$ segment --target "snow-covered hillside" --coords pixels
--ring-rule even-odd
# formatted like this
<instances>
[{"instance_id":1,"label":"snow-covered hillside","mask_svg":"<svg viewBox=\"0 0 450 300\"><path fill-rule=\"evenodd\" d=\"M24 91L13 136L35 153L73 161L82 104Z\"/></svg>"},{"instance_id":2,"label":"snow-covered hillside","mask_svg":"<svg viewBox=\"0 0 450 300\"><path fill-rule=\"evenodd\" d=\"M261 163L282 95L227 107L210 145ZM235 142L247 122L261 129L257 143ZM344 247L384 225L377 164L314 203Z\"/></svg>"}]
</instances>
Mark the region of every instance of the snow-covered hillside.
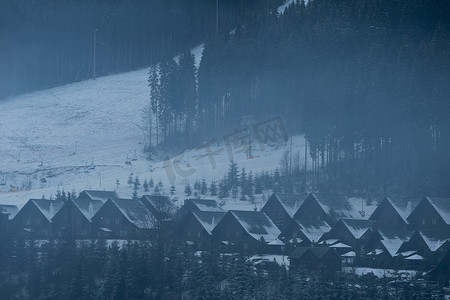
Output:
<instances>
[{"instance_id":1,"label":"snow-covered hillside","mask_svg":"<svg viewBox=\"0 0 450 300\"><path fill-rule=\"evenodd\" d=\"M154 182L163 181L165 192L169 193L170 169L163 167L163 162L151 162L145 159L143 152L146 137L142 129L141 112L148 100L147 69L137 71L104 77L19 96L0 103L0 203L22 205L30 198L48 197L55 194L58 189L79 192L85 189L116 190L122 197L131 197L132 190L127 183L128 176L132 173L141 180L153 178ZM227 147L219 140L211 147L216 165L212 165L205 148L186 151L180 162L181 172L177 172L175 164L171 168L174 175L177 194L183 199L184 186L188 180L192 185L196 179L206 178L209 183L212 178L220 178L226 171L230 162ZM277 143L265 146L263 152L255 142L253 159L247 159L246 154L237 152L233 154L239 166L253 171L272 170L278 166L281 156L291 144ZM293 137L293 153L299 152L300 156L304 155L304 137ZM192 50L198 66L203 48L202 44ZM31 190L27 191L25 186L31 182ZM131 165L125 163L128 158L133 161ZM115 185L118 178L121 185Z\"/></svg>"}]
</instances>

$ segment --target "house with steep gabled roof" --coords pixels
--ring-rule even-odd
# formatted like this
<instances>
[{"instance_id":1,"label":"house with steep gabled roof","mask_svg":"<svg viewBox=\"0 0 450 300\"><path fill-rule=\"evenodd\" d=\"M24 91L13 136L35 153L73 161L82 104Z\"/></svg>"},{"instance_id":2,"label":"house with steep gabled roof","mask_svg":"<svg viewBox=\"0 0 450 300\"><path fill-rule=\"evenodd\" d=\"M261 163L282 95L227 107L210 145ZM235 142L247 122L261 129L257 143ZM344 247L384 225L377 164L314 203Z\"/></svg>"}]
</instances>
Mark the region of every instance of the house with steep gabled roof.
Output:
<instances>
[{"instance_id":1,"label":"house with steep gabled roof","mask_svg":"<svg viewBox=\"0 0 450 300\"><path fill-rule=\"evenodd\" d=\"M285 194L273 193L271 197L267 201L261 210L266 213L277 226L282 231L291 221L294 215L302 204L305 199L307 195L297 194Z\"/></svg>"},{"instance_id":2,"label":"house with steep gabled roof","mask_svg":"<svg viewBox=\"0 0 450 300\"><path fill-rule=\"evenodd\" d=\"M323 236L321 240L331 239L335 239L340 241L351 246L354 250L358 252L362 251L361 247L366 244L371 235L373 231L373 226L371 220L359 219L340 219L331 229L330 231Z\"/></svg>"},{"instance_id":3,"label":"house with steep gabled roof","mask_svg":"<svg viewBox=\"0 0 450 300\"><path fill-rule=\"evenodd\" d=\"M156 219L153 215L141 201L132 199L111 198L107 201L103 205L92 218L92 222L98 237L103 238L143 239L151 237L155 230Z\"/></svg>"},{"instance_id":4,"label":"house with steep gabled roof","mask_svg":"<svg viewBox=\"0 0 450 300\"><path fill-rule=\"evenodd\" d=\"M290 223L280 234L279 238L288 246L289 250L294 248L298 246L310 246L320 241L323 236L331 230L331 226L327 222L323 220L306 220L300 221L294 218Z\"/></svg>"},{"instance_id":5,"label":"house with steep gabled roof","mask_svg":"<svg viewBox=\"0 0 450 300\"><path fill-rule=\"evenodd\" d=\"M103 205L107 201L102 198L97 198L94 200L88 197L79 197L75 199L71 199L64 203L63 207L56 213L52 220L53 223L52 230L55 237L78 238L90 238L93 234L92 218L95 214Z\"/></svg>"},{"instance_id":6,"label":"house with steep gabled roof","mask_svg":"<svg viewBox=\"0 0 450 300\"><path fill-rule=\"evenodd\" d=\"M255 253L259 251L279 253L284 245L278 238L280 231L270 218L263 212L259 211L243 211L229 210L212 231L214 239L225 245L234 245L233 250L245 253Z\"/></svg>"},{"instance_id":7,"label":"house with steep gabled roof","mask_svg":"<svg viewBox=\"0 0 450 300\"><path fill-rule=\"evenodd\" d=\"M450 231L442 231L430 229L426 230L416 230L409 240L402 245L398 251L400 255L404 256L403 253L409 253L413 252L418 254L427 259L430 264L436 264L445 254L450 247Z\"/></svg>"},{"instance_id":8,"label":"house with steep gabled roof","mask_svg":"<svg viewBox=\"0 0 450 300\"><path fill-rule=\"evenodd\" d=\"M113 198L119 198L118 194L114 191L108 191L90 190L85 190L81 192L77 198L80 199L84 199L102 201L104 204L108 199Z\"/></svg>"},{"instance_id":9,"label":"house with steep gabled roof","mask_svg":"<svg viewBox=\"0 0 450 300\"><path fill-rule=\"evenodd\" d=\"M159 222L166 219L170 219L175 215L176 208L174 204L168 196L156 195L143 195L140 200L152 213L156 217Z\"/></svg>"},{"instance_id":10,"label":"house with steep gabled roof","mask_svg":"<svg viewBox=\"0 0 450 300\"><path fill-rule=\"evenodd\" d=\"M210 249L213 241L212 236L212 231L215 227L220 221L226 213L224 212L194 211L188 213L178 225L175 231L175 234L189 245L194 246L198 250L205 250Z\"/></svg>"},{"instance_id":11,"label":"house with steep gabled roof","mask_svg":"<svg viewBox=\"0 0 450 300\"><path fill-rule=\"evenodd\" d=\"M376 263L381 266L386 265L392 264L396 255L399 251L403 244L409 241L413 234L412 230L397 228L384 228L376 230L367 242L365 246L365 250L368 256L373 258Z\"/></svg>"},{"instance_id":12,"label":"house with steep gabled roof","mask_svg":"<svg viewBox=\"0 0 450 300\"><path fill-rule=\"evenodd\" d=\"M370 217L369 220L373 221L377 227L382 228L406 228L408 224L408 217L419 203L420 199L407 197L397 197L387 196L380 202L375 210Z\"/></svg>"},{"instance_id":13,"label":"house with steep gabled roof","mask_svg":"<svg viewBox=\"0 0 450 300\"><path fill-rule=\"evenodd\" d=\"M450 198L424 197L418 204L415 208L407 218L408 221L411 226L416 229L439 229L445 231L450 231Z\"/></svg>"},{"instance_id":14,"label":"house with steep gabled roof","mask_svg":"<svg viewBox=\"0 0 450 300\"><path fill-rule=\"evenodd\" d=\"M0 214L8 215L7 216L8 220L12 220L19 211L18 207L15 205L10 205L0 204Z\"/></svg>"},{"instance_id":15,"label":"house with steep gabled roof","mask_svg":"<svg viewBox=\"0 0 450 300\"><path fill-rule=\"evenodd\" d=\"M64 204L64 202L56 200L38 199L30 199L15 216L12 221L12 226L18 235L25 236L31 238L50 238L52 230L52 219L57 212L61 209Z\"/></svg>"},{"instance_id":16,"label":"house with steep gabled roof","mask_svg":"<svg viewBox=\"0 0 450 300\"><path fill-rule=\"evenodd\" d=\"M208 211L223 212L223 210L214 199L186 199L181 209L182 214L185 214L191 211Z\"/></svg>"},{"instance_id":17,"label":"house with steep gabled roof","mask_svg":"<svg viewBox=\"0 0 450 300\"><path fill-rule=\"evenodd\" d=\"M343 218L362 218L357 208L353 207L346 197L340 194L318 193L310 193L294 215L294 218L300 220L326 220L331 226L340 219Z\"/></svg>"},{"instance_id":18,"label":"house with steep gabled roof","mask_svg":"<svg viewBox=\"0 0 450 300\"><path fill-rule=\"evenodd\" d=\"M18 212L19 210L17 206L13 205L8 205L0 204L0 231L9 229L11 221Z\"/></svg>"}]
</instances>

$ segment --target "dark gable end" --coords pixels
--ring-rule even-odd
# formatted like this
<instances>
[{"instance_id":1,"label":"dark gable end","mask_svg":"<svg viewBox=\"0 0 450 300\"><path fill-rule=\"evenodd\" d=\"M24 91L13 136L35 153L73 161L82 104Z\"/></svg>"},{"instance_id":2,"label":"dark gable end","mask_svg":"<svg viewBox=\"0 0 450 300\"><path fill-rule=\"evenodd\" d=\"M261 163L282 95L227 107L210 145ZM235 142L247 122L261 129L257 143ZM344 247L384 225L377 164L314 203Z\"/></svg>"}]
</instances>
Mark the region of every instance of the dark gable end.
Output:
<instances>
[{"instance_id":1,"label":"dark gable end","mask_svg":"<svg viewBox=\"0 0 450 300\"><path fill-rule=\"evenodd\" d=\"M265 204L261 210L267 214L271 219L280 229L284 229L289 223L292 218L305 199L306 195L292 194L276 194L274 193Z\"/></svg>"}]
</instances>

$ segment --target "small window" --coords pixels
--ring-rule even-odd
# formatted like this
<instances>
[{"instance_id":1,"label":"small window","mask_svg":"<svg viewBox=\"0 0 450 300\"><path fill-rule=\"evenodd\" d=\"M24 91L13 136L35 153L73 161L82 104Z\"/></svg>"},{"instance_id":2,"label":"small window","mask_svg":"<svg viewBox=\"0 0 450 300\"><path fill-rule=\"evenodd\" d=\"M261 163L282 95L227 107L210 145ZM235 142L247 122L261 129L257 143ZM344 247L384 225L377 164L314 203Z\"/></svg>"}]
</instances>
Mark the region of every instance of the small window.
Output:
<instances>
[{"instance_id":1,"label":"small window","mask_svg":"<svg viewBox=\"0 0 450 300\"><path fill-rule=\"evenodd\" d=\"M117 218L116 220L116 224L119 225L121 222L120 218Z\"/></svg>"},{"instance_id":2,"label":"small window","mask_svg":"<svg viewBox=\"0 0 450 300\"><path fill-rule=\"evenodd\" d=\"M200 238L201 236L201 232L199 232L201 231L197 232L197 237Z\"/></svg>"},{"instance_id":3,"label":"small window","mask_svg":"<svg viewBox=\"0 0 450 300\"><path fill-rule=\"evenodd\" d=\"M437 219L436 218L432 218L432 224L435 225L437 224Z\"/></svg>"},{"instance_id":4,"label":"small window","mask_svg":"<svg viewBox=\"0 0 450 300\"><path fill-rule=\"evenodd\" d=\"M426 224L426 220L427 219L423 218L421 223L423 224L421 225L425 225Z\"/></svg>"},{"instance_id":5,"label":"small window","mask_svg":"<svg viewBox=\"0 0 450 300\"><path fill-rule=\"evenodd\" d=\"M127 234L127 230L120 230L119 233L120 236L126 236Z\"/></svg>"},{"instance_id":6,"label":"small window","mask_svg":"<svg viewBox=\"0 0 450 300\"><path fill-rule=\"evenodd\" d=\"M30 225L31 224L31 220L29 219L27 219L26 222L27 225Z\"/></svg>"},{"instance_id":7,"label":"small window","mask_svg":"<svg viewBox=\"0 0 450 300\"><path fill-rule=\"evenodd\" d=\"M238 238L240 237L240 234L238 230L235 234L235 237Z\"/></svg>"},{"instance_id":8,"label":"small window","mask_svg":"<svg viewBox=\"0 0 450 300\"><path fill-rule=\"evenodd\" d=\"M320 221L321 220L321 216L319 215L317 215L316 218L317 221Z\"/></svg>"},{"instance_id":9,"label":"small window","mask_svg":"<svg viewBox=\"0 0 450 300\"><path fill-rule=\"evenodd\" d=\"M109 218L105 218L105 224L108 225L109 225Z\"/></svg>"},{"instance_id":10,"label":"small window","mask_svg":"<svg viewBox=\"0 0 450 300\"><path fill-rule=\"evenodd\" d=\"M41 220L40 219L36 219L35 222L37 225L41 224Z\"/></svg>"}]
</instances>

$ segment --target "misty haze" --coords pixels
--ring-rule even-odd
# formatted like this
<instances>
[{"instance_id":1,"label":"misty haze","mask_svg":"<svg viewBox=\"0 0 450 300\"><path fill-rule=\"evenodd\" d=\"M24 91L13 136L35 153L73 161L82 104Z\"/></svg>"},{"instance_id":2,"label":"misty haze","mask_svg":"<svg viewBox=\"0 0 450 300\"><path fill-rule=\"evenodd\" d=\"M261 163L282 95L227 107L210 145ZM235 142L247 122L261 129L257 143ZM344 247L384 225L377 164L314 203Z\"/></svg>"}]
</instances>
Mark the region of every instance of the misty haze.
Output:
<instances>
[{"instance_id":1,"label":"misty haze","mask_svg":"<svg viewBox=\"0 0 450 300\"><path fill-rule=\"evenodd\" d=\"M0 299L440 299L450 299L450 4L448 0L93 0L1 0L0 13Z\"/></svg>"}]
</instances>

